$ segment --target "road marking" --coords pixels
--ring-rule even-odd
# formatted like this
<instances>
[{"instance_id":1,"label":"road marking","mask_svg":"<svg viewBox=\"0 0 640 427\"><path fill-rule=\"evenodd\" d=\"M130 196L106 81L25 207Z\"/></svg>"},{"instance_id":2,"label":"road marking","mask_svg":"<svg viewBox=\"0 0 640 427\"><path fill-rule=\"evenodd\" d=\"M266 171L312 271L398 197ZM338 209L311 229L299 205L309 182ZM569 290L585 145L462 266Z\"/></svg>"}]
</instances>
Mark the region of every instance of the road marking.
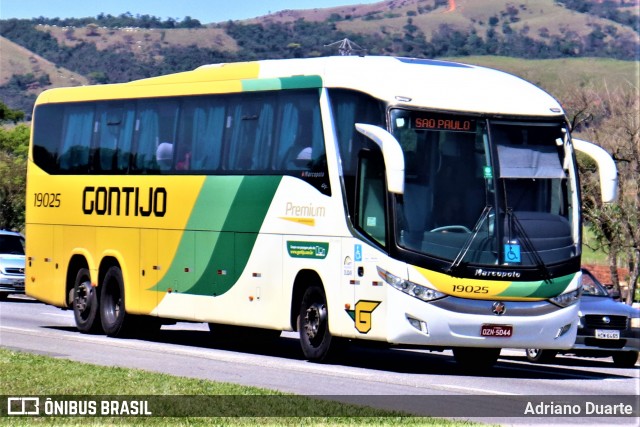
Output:
<instances>
[{"instance_id":1,"label":"road marking","mask_svg":"<svg viewBox=\"0 0 640 427\"><path fill-rule=\"evenodd\" d=\"M518 393L513 393L502 391L497 391L489 390L485 388L476 388L463 386L445 385L441 385L438 387L446 390L450 389L455 390L459 390L469 392L475 392L473 393L464 393L469 394L475 395L474 394L482 395L486 394L505 395L521 395Z\"/></svg>"}]
</instances>

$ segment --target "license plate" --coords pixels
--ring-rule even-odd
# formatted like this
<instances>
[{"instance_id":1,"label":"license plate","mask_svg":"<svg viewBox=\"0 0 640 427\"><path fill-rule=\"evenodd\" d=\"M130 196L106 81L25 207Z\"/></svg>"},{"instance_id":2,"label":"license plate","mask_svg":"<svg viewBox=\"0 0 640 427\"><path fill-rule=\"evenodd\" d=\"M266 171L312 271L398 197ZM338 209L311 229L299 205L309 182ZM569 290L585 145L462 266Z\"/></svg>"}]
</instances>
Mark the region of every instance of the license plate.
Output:
<instances>
[{"instance_id":1,"label":"license plate","mask_svg":"<svg viewBox=\"0 0 640 427\"><path fill-rule=\"evenodd\" d=\"M487 324L483 324L481 330L481 336L490 337L501 337L508 338L512 336L513 330L513 325L503 325Z\"/></svg>"},{"instance_id":2,"label":"license plate","mask_svg":"<svg viewBox=\"0 0 640 427\"><path fill-rule=\"evenodd\" d=\"M595 330L595 338L602 339L608 339L615 340L620 339L620 331L616 330Z\"/></svg>"}]
</instances>

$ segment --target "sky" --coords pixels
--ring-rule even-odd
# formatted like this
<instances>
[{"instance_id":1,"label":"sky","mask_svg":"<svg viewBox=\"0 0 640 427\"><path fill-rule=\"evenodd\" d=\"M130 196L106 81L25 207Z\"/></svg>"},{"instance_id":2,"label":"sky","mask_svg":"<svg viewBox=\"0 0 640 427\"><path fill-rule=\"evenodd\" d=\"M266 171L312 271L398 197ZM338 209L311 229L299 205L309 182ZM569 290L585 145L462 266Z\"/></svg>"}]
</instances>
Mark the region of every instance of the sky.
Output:
<instances>
[{"instance_id":1,"label":"sky","mask_svg":"<svg viewBox=\"0 0 640 427\"><path fill-rule=\"evenodd\" d=\"M323 8L355 4L375 3L382 0L0 0L0 19L9 19L13 18L28 19L40 17L51 18L71 18L94 17L102 13L116 16L129 12L133 15L150 15L163 19L172 18L180 20L187 16L198 20L203 24L252 18L287 9L304 9Z\"/></svg>"}]
</instances>

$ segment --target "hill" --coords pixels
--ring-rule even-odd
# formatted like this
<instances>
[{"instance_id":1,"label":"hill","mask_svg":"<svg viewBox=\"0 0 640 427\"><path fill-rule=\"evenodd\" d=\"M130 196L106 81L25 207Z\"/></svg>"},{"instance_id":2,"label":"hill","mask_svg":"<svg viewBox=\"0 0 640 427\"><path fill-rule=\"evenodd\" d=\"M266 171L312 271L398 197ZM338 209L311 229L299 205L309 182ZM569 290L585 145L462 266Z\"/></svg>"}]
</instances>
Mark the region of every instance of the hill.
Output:
<instances>
[{"instance_id":1,"label":"hill","mask_svg":"<svg viewBox=\"0 0 640 427\"><path fill-rule=\"evenodd\" d=\"M113 28L95 25L83 27L50 25L35 25L36 30L51 34L60 45L72 48L83 43L94 43L98 51L108 50L115 47L124 50L128 50L143 58L154 53L159 48L163 46L184 47L193 46L206 49L215 49L233 52L237 51L238 47L234 39L227 34L222 28L210 27L190 28L186 29L180 28L173 29L132 27L122 28Z\"/></svg>"},{"instance_id":2,"label":"hill","mask_svg":"<svg viewBox=\"0 0 640 427\"><path fill-rule=\"evenodd\" d=\"M232 21L203 25L194 20L181 22L128 14L68 19L0 20L0 35L12 42L3 42L2 71L0 78L0 95L10 107L29 111L35 93L45 87L76 84L63 76L72 76L80 84L122 82L192 69L206 63L231 62L258 59L323 56L339 53L326 45L348 37L370 54L423 57L512 57L536 59L595 57L623 60L637 65L640 48L637 0L387 0L372 4L359 4L325 9L287 10L244 21Z\"/></svg>"},{"instance_id":3,"label":"hill","mask_svg":"<svg viewBox=\"0 0 640 427\"><path fill-rule=\"evenodd\" d=\"M512 1L496 0L390 0L366 5L357 5L320 9L296 10L285 10L249 21L257 24L294 22L300 19L310 22L334 21L338 30L357 34L396 33L401 34L407 30L406 25L412 25L427 36L427 40L432 32L443 24L449 26L453 29L466 32L474 31L485 36L492 29L502 34L524 31L534 39L544 39L554 36L561 36L570 31L580 36L587 36L595 27L606 28L604 40L620 37L637 38L637 34L629 24L638 14L638 0L630 1L607 2L618 14L624 12L630 14L631 18L618 23L610 18L617 15L613 12L607 14L608 18L591 13L580 12L567 7L566 3L573 3L553 0L519 0ZM580 1L580 5L589 4L589 1Z\"/></svg>"},{"instance_id":4,"label":"hill","mask_svg":"<svg viewBox=\"0 0 640 427\"><path fill-rule=\"evenodd\" d=\"M598 92L614 92L640 88L639 81L640 63L636 62L615 60L604 58L569 58L532 60L528 59L490 56L470 56L450 59L464 63L498 69L518 76L544 89L560 100L565 97L568 91L586 87Z\"/></svg>"},{"instance_id":5,"label":"hill","mask_svg":"<svg viewBox=\"0 0 640 427\"><path fill-rule=\"evenodd\" d=\"M83 76L60 67L19 45L10 41L3 37L0 37L0 51L3 53L0 56L0 86L5 85L9 82L14 75L20 75L33 74L35 77L48 74L51 85L55 87L62 86L72 86L89 84L87 78ZM38 92L40 88L34 86L28 90Z\"/></svg>"},{"instance_id":6,"label":"hill","mask_svg":"<svg viewBox=\"0 0 640 427\"><path fill-rule=\"evenodd\" d=\"M0 99L9 107L30 113L36 96L47 88L67 86L75 86L88 84L89 80L85 76L60 67L29 50L0 36L0 87Z\"/></svg>"}]
</instances>

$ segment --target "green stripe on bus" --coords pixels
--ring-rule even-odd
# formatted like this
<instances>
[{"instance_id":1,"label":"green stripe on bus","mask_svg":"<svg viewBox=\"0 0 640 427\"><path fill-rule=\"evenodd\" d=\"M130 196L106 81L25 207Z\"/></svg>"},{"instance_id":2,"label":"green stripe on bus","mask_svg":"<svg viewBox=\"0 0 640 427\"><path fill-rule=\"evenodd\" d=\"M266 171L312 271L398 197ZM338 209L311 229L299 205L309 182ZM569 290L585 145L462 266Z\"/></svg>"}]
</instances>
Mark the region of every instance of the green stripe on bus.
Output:
<instances>
[{"instance_id":1,"label":"green stripe on bus","mask_svg":"<svg viewBox=\"0 0 640 427\"><path fill-rule=\"evenodd\" d=\"M293 76L295 77L277 78L253 79L242 80L242 87L243 91L260 91L271 90L294 89L317 88L322 87L322 79L318 76Z\"/></svg>"},{"instance_id":2,"label":"green stripe on bus","mask_svg":"<svg viewBox=\"0 0 640 427\"><path fill-rule=\"evenodd\" d=\"M176 289L177 278L183 277L184 265L195 265L196 274L195 283L187 289L180 289L179 292L196 295L217 296L224 294L234 285L244 269L252 252L256 240L276 191L282 178L278 176L249 176L241 177L210 177L206 180L187 226L186 236L191 230L195 230L192 238L183 238L179 246L171 266L163 278L154 289L161 291Z\"/></svg>"},{"instance_id":3,"label":"green stripe on bus","mask_svg":"<svg viewBox=\"0 0 640 427\"><path fill-rule=\"evenodd\" d=\"M574 278L575 274L568 275L556 278L546 281L522 282L514 282L505 290L498 296L507 297L515 297L538 298L551 298L563 293L564 291Z\"/></svg>"},{"instance_id":4,"label":"green stripe on bus","mask_svg":"<svg viewBox=\"0 0 640 427\"><path fill-rule=\"evenodd\" d=\"M322 87L322 78L319 76L295 76L281 79L282 89L295 89L314 88L318 88Z\"/></svg>"}]
</instances>

